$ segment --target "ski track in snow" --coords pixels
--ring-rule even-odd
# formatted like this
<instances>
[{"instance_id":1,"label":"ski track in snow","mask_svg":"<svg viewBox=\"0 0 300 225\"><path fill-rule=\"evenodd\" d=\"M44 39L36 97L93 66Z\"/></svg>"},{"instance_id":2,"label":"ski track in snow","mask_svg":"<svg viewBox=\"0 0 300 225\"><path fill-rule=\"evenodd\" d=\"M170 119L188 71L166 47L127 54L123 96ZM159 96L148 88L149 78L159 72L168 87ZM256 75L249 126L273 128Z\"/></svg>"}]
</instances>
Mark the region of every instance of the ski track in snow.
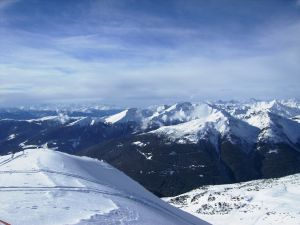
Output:
<instances>
[{"instance_id":1,"label":"ski track in snow","mask_svg":"<svg viewBox=\"0 0 300 225\"><path fill-rule=\"evenodd\" d=\"M0 167L12 161L16 160L16 159L21 157L25 155L24 154L23 152L22 154L20 154L16 156L11 156L7 159L0 162Z\"/></svg>"},{"instance_id":2,"label":"ski track in snow","mask_svg":"<svg viewBox=\"0 0 300 225\"><path fill-rule=\"evenodd\" d=\"M74 187L68 186L60 186L38 187L33 187L27 186L29 187L19 186L0 186L0 192L13 192L17 191L22 192L30 191L31 192L35 191L37 192L46 191L46 192L54 190L63 191L82 192L86 193L93 192L99 194L109 195L111 196L118 197L134 201L140 204L145 205L152 208L156 208L156 210L165 212L166 213L178 218L180 220L184 220L176 214L166 209L155 203L145 199L136 198L134 197L135 196L122 194L118 192L112 192L104 191L99 189L91 188ZM193 224L195 223L191 223L189 224Z\"/></svg>"},{"instance_id":3,"label":"ski track in snow","mask_svg":"<svg viewBox=\"0 0 300 225\"><path fill-rule=\"evenodd\" d=\"M190 219L186 218L182 215L178 215L176 211L168 206L156 201L148 196L144 198L142 194L135 195L134 190L130 191L122 191L120 187L108 184L106 179L103 181L84 176L81 174L70 173L48 168L49 165L44 165L45 161L41 161L39 157L50 153L61 156L66 157L68 154L60 153L53 153L50 150L30 150L18 153L14 155L0 157L5 159L0 162L0 179L7 180L6 185L0 184L0 195L6 193L12 193L12 196L21 196L22 197L19 201L13 197L11 201L17 201L19 206L24 199L29 194L35 198L35 196L43 196L43 193L51 195L54 203L60 196L64 197L67 192L69 197L80 193L89 195L91 194L100 195L99 199L108 200L116 204L117 209L111 208L112 206L106 210L104 208L101 213L89 213L78 219L76 223L68 218L66 224L93 224L128 224L132 225L139 224L151 224L141 218L139 208L146 215L147 210L151 210L151 213L157 213L157 215L172 219L172 221L178 221L179 224L185 224L196 225L200 223L194 222L196 218ZM30 198L27 204L33 204L30 210L42 210L40 202L34 203L34 199ZM4 202L2 197L2 204L4 208L9 206L8 210L11 211L14 204L10 205L9 202ZM116 170L102 163L101 165L105 170L114 172ZM32 157L34 151L40 155L32 160L37 162L26 161ZM28 174L38 176L31 178L27 178ZM81 157L68 156L73 160ZM67 168L67 165L64 165L65 159L61 168ZM90 160L89 163L98 163L94 160ZM62 208L67 210L74 205ZM11 218L0 218L6 221ZM69 179L71 185L66 185ZM35 183L31 186L30 181ZM54 163L61 163L59 160ZM21 162L26 162L24 166ZM19 165L15 170L15 165ZM39 168L29 168L37 166ZM167 219L164 223L168 224ZM129 204L133 207L131 210ZM1 215L1 206L0 208L0 217ZM116 177L117 181L120 178ZM60 223L52 223L55 224L62 224ZM40 180L35 181L36 178ZM79 186L73 184L78 184Z\"/></svg>"}]
</instances>

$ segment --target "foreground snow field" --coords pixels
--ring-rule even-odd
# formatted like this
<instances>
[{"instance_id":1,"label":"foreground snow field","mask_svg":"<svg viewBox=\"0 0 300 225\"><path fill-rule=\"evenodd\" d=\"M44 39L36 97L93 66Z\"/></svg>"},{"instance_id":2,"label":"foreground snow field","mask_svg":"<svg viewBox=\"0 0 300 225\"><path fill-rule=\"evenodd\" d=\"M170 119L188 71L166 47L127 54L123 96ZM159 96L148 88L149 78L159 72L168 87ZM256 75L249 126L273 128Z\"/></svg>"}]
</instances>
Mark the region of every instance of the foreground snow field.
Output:
<instances>
[{"instance_id":1,"label":"foreground snow field","mask_svg":"<svg viewBox=\"0 0 300 225\"><path fill-rule=\"evenodd\" d=\"M235 225L239 224L248 225L272 225L276 224L295 225L300 225L300 174L297 174L277 179L273 179L259 180L235 184L225 185L206 186L178 196L164 199L164 200L181 209L194 215L202 218L215 225L222 225L226 224Z\"/></svg>"},{"instance_id":2,"label":"foreground snow field","mask_svg":"<svg viewBox=\"0 0 300 225\"><path fill-rule=\"evenodd\" d=\"M190 224L196 225L203 224L209 224L197 218L173 207L169 205L147 191L141 186L111 166L103 162L85 157L72 156L67 154L46 149L32 149L12 155L8 155L0 157L0 220L14 225L55 224L133 224L138 225L147 224L151 225L156 224L181 224L179 225Z\"/></svg>"}]
</instances>

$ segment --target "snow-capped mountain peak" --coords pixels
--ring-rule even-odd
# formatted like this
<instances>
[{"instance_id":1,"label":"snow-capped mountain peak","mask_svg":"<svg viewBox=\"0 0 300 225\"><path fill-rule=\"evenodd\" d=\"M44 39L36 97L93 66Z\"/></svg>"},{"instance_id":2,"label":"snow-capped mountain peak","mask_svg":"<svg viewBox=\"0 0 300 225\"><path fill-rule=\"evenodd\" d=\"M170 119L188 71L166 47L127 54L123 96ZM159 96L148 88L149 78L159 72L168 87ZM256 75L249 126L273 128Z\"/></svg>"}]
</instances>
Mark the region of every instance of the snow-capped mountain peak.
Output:
<instances>
[{"instance_id":1,"label":"snow-capped mountain peak","mask_svg":"<svg viewBox=\"0 0 300 225\"><path fill-rule=\"evenodd\" d=\"M193 119L187 122L169 126L164 126L156 130L149 132L155 134L159 135L166 136L172 140L182 144L187 143L196 143L201 139L205 140L209 139L216 149L218 149L218 138L227 136L230 141L234 141L231 137L240 137L244 141L250 144L254 142L258 134L258 129L249 125L242 121L239 121L232 117L227 113L213 108L208 105L199 105L193 113L196 119Z\"/></svg>"},{"instance_id":2,"label":"snow-capped mountain peak","mask_svg":"<svg viewBox=\"0 0 300 225\"><path fill-rule=\"evenodd\" d=\"M178 103L168 106L164 105L145 109L129 109L115 115L109 117L104 121L114 123L129 122L131 121L140 124L141 130L152 130L151 133L155 134L168 136L171 140L175 140L184 143L196 143L200 140L209 138L216 147L218 144L218 137L226 137L233 142L237 142L234 139L238 138L240 142L252 144L262 141L297 143L299 140L298 121L297 119L300 114L300 109L294 101L281 101L277 100L267 101L259 101L257 100L244 103L235 102L226 102L194 103L186 102Z\"/></svg>"},{"instance_id":3,"label":"snow-capped mountain peak","mask_svg":"<svg viewBox=\"0 0 300 225\"><path fill-rule=\"evenodd\" d=\"M112 115L106 118L105 121L105 122L110 123L115 123L121 120L127 115L128 109L123 111L122 111L114 115Z\"/></svg>"}]
</instances>

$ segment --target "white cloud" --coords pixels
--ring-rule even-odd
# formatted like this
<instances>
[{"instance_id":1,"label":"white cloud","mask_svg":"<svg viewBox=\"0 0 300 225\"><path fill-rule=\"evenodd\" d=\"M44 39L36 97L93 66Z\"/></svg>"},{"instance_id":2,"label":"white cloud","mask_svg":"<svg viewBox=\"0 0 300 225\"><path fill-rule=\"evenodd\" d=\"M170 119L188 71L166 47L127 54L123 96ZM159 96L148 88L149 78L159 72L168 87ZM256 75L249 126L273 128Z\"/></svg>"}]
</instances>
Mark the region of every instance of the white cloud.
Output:
<instances>
[{"instance_id":1,"label":"white cloud","mask_svg":"<svg viewBox=\"0 0 300 225\"><path fill-rule=\"evenodd\" d=\"M115 26L101 26L96 29L86 28L95 32L78 32L77 27L73 35L71 28L67 33L72 34L56 36L23 31L15 29L2 29L1 34L0 53L0 104L18 103L65 100L70 101L94 99L108 103L131 105L151 104L166 101L186 100L193 96L192 100L224 98L246 98L250 97L265 98L274 97L278 98L295 97L300 97L296 84L300 83L300 69L298 65L300 54L300 38L299 28L300 22L296 21L290 25L274 23L263 27L246 41L241 44L235 40L227 39L216 40L207 38L201 38L202 32L191 29L177 27L172 25L154 28L150 27L141 28L129 22L122 27ZM142 33L154 40L161 40L165 37L175 40L173 45L169 46L136 42L127 37L136 37Z\"/></svg>"}]
</instances>

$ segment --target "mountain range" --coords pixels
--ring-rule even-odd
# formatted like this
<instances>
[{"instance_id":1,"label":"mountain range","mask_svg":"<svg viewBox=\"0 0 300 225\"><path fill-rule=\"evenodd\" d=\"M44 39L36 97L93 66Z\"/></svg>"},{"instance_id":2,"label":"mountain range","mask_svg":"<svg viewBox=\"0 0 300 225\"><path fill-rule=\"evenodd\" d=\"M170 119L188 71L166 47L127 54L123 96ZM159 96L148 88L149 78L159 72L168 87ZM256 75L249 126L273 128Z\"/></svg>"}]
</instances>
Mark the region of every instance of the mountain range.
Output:
<instances>
[{"instance_id":1,"label":"mountain range","mask_svg":"<svg viewBox=\"0 0 300 225\"><path fill-rule=\"evenodd\" d=\"M246 181L263 178L275 178L300 172L300 102L296 100L283 100L261 101L253 99L245 102L228 101L202 102L198 103L184 102L168 105L153 106L145 108L125 108L93 106L59 107L48 106L7 109L0 109L0 144L1 154L5 154L13 150L20 151L29 148L47 147L56 150L78 155L84 155L103 160L124 172L156 195L161 196L172 196L184 193L203 185L222 184Z\"/></svg>"}]
</instances>

